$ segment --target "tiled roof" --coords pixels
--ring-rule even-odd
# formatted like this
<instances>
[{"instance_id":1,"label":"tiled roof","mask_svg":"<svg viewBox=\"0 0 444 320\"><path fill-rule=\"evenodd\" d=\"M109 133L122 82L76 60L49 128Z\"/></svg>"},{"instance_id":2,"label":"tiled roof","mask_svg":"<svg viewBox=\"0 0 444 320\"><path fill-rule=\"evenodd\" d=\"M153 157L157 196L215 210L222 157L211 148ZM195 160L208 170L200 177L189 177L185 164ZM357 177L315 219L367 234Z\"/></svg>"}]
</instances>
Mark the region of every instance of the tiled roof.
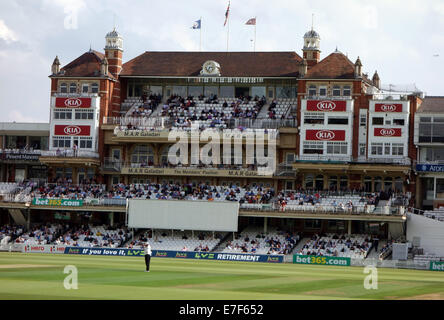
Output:
<instances>
[{"instance_id":1,"label":"tiled roof","mask_svg":"<svg viewBox=\"0 0 444 320\"><path fill-rule=\"evenodd\" d=\"M296 77L299 73L299 65L302 59L297 53L293 52L146 52L141 55L131 60L124 64L120 76L198 76L205 62L211 60L217 62L220 66L221 76L230 77Z\"/></svg>"},{"instance_id":2,"label":"tiled roof","mask_svg":"<svg viewBox=\"0 0 444 320\"><path fill-rule=\"evenodd\" d=\"M417 111L417 112L421 113L444 113L444 97L442 96L426 96Z\"/></svg>"},{"instance_id":3,"label":"tiled roof","mask_svg":"<svg viewBox=\"0 0 444 320\"><path fill-rule=\"evenodd\" d=\"M105 54L92 50L85 53L68 64L61 69L61 73L56 76L73 77L96 77L100 76L100 67L101 61L105 58Z\"/></svg>"},{"instance_id":4,"label":"tiled roof","mask_svg":"<svg viewBox=\"0 0 444 320\"><path fill-rule=\"evenodd\" d=\"M331 54L309 69L305 77L307 79L354 79L354 63L347 58L342 52L336 51Z\"/></svg>"}]
</instances>

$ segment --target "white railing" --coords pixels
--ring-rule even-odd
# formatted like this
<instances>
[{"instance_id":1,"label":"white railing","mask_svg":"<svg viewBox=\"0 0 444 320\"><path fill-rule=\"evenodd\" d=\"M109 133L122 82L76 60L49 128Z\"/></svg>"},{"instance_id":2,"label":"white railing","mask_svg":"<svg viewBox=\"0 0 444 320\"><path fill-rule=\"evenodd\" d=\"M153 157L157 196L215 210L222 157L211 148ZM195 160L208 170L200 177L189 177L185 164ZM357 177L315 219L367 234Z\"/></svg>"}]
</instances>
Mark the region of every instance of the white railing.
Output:
<instances>
[{"instance_id":1,"label":"white railing","mask_svg":"<svg viewBox=\"0 0 444 320\"><path fill-rule=\"evenodd\" d=\"M88 97L92 98L100 96L97 94L99 93L53 93L52 96L57 97L74 97L72 98L79 97Z\"/></svg>"},{"instance_id":2,"label":"white railing","mask_svg":"<svg viewBox=\"0 0 444 320\"><path fill-rule=\"evenodd\" d=\"M79 150L75 151L71 149L62 149L60 150L56 150L42 151L41 156L48 157L75 157L94 158L99 158L99 154L98 152L83 150Z\"/></svg>"},{"instance_id":3,"label":"white railing","mask_svg":"<svg viewBox=\"0 0 444 320\"><path fill-rule=\"evenodd\" d=\"M325 155L299 155L301 156L296 156L295 159L297 161L331 161L348 162L352 160L352 156L343 156Z\"/></svg>"},{"instance_id":4,"label":"white railing","mask_svg":"<svg viewBox=\"0 0 444 320\"><path fill-rule=\"evenodd\" d=\"M358 161L356 162L365 162L382 163L395 164L406 165L410 165L412 161L411 160L411 159L407 157L397 158L390 158L374 157L371 156L367 157L367 160L362 161L362 159L357 159Z\"/></svg>"}]
</instances>

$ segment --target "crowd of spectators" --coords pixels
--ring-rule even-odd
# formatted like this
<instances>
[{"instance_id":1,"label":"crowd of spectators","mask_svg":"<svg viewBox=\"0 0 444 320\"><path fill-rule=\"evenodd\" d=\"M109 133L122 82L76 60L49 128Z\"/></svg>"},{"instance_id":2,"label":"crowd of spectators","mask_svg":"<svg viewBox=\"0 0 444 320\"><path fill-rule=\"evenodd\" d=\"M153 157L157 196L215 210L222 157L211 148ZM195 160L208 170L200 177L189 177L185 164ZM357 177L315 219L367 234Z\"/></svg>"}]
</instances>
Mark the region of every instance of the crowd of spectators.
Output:
<instances>
[{"instance_id":1,"label":"crowd of spectators","mask_svg":"<svg viewBox=\"0 0 444 320\"><path fill-rule=\"evenodd\" d=\"M247 228L246 230L236 234L235 240L228 240L223 251L224 252L252 253L261 254L290 254L301 238L301 234L295 234L281 230L271 230L266 234L253 229L255 228Z\"/></svg>"},{"instance_id":2,"label":"crowd of spectators","mask_svg":"<svg viewBox=\"0 0 444 320\"><path fill-rule=\"evenodd\" d=\"M113 185L112 189L106 193L105 197L112 198L139 198L152 199L175 200L196 200L219 201L238 201L241 203L267 203L274 197L274 189L260 186L256 187L251 187L247 186L242 188L235 185L225 186L212 186L204 183L198 184L171 184L167 183L161 184L152 183L150 184L143 184L129 185L121 184Z\"/></svg>"},{"instance_id":3,"label":"crowd of spectators","mask_svg":"<svg viewBox=\"0 0 444 320\"><path fill-rule=\"evenodd\" d=\"M151 115L155 110L161 102L162 98L163 97L159 94L155 94L149 95L149 96L146 94L142 95L142 104L138 106L133 109L130 115L132 117L147 117Z\"/></svg>"},{"instance_id":4,"label":"crowd of spectators","mask_svg":"<svg viewBox=\"0 0 444 320\"><path fill-rule=\"evenodd\" d=\"M235 101L229 103L225 100L219 99L216 94L208 97L199 96L197 102L192 95L186 98L176 95L172 95L162 107L161 115L170 117L173 121L176 127L191 127L193 121L203 121L207 124L205 127L215 128L224 127L231 119L242 118L256 119L260 111L266 102L265 96L261 98L257 97L253 98L249 96L245 97L241 96ZM203 102L206 105L200 109L196 109L197 106L202 106Z\"/></svg>"},{"instance_id":5,"label":"crowd of spectators","mask_svg":"<svg viewBox=\"0 0 444 320\"><path fill-rule=\"evenodd\" d=\"M364 235L355 235L351 236L347 235L329 234L315 234L307 241L299 252L299 254L307 255L324 256L344 257L361 258L365 258L373 244L372 236Z\"/></svg>"}]
</instances>

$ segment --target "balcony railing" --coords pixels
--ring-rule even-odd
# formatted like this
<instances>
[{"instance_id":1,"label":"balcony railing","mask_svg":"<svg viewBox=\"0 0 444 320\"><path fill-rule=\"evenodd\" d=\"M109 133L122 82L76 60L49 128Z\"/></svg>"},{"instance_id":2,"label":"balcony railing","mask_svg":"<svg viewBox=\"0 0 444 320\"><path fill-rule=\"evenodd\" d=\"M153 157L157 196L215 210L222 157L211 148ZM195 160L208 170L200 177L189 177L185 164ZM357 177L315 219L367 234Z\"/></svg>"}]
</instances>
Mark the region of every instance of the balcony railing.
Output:
<instances>
[{"instance_id":1,"label":"balcony railing","mask_svg":"<svg viewBox=\"0 0 444 320\"><path fill-rule=\"evenodd\" d=\"M91 151L83 150L79 150L75 151L71 149L63 149L59 150L42 151L40 156L47 157L65 157L74 158L72 157L81 158L99 158L99 153Z\"/></svg>"},{"instance_id":2,"label":"balcony railing","mask_svg":"<svg viewBox=\"0 0 444 320\"><path fill-rule=\"evenodd\" d=\"M85 97L94 98L99 96L98 93L53 93L52 96L57 97L63 97L67 98L72 97L72 98Z\"/></svg>"},{"instance_id":3,"label":"balcony railing","mask_svg":"<svg viewBox=\"0 0 444 320\"><path fill-rule=\"evenodd\" d=\"M103 117L103 125L109 125L130 126L140 128L161 128L166 129L177 128L174 125L174 120L168 117ZM254 119L240 118L236 118L225 121L220 121L225 123L227 129L233 129L241 127L256 129L277 129L283 127L297 128L297 119L281 119L259 118Z\"/></svg>"},{"instance_id":4,"label":"balcony railing","mask_svg":"<svg viewBox=\"0 0 444 320\"><path fill-rule=\"evenodd\" d=\"M345 156L325 155L303 155L299 156L296 156L295 161L314 161L333 162L351 162L352 158L351 156Z\"/></svg>"},{"instance_id":5,"label":"balcony railing","mask_svg":"<svg viewBox=\"0 0 444 320\"><path fill-rule=\"evenodd\" d=\"M341 156L319 155L303 155L295 157L295 162L300 161L311 161L334 162L339 162L362 163L370 163L374 164L377 163L388 164L411 165L412 163L411 159L407 157L397 158L368 157L360 157L354 158L350 156Z\"/></svg>"}]
</instances>

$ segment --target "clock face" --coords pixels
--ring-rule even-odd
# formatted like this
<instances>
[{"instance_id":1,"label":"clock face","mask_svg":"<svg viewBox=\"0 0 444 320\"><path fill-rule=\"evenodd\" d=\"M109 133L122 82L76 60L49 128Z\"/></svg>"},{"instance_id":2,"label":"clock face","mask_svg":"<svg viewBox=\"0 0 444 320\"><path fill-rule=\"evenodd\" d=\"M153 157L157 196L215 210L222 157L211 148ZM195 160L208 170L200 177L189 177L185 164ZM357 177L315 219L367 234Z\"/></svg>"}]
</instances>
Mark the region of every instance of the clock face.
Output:
<instances>
[{"instance_id":1,"label":"clock face","mask_svg":"<svg viewBox=\"0 0 444 320\"><path fill-rule=\"evenodd\" d=\"M210 63L205 66L205 70L210 73L214 70L214 68L213 64Z\"/></svg>"}]
</instances>

